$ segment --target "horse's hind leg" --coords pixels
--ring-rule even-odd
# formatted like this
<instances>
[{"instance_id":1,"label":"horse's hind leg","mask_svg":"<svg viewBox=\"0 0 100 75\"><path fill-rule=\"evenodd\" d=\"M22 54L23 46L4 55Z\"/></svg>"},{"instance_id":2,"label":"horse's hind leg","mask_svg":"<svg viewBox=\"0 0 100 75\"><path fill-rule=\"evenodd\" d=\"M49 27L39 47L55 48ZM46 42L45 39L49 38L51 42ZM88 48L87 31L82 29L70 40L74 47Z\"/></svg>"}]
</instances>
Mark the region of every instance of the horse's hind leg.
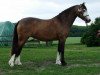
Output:
<instances>
[{"instance_id":1,"label":"horse's hind leg","mask_svg":"<svg viewBox=\"0 0 100 75\"><path fill-rule=\"evenodd\" d=\"M20 58L20 54L23 46L27 40L28 38L22 35L23 36L18 37L18 44L15 44L12 48L12 55L10 61L9 59L9 64L12 68L14 65L14 60L15 60L15 64L20 65L21 65ZM14 59L16 58L16 60Z\"/></svg>"},{"instance_id":2,"label":"horse's hind leg","mask_svg":"<svg viewBox=\"0 0 100 75\"><path fill-rule=\"evenodd\" d=\"M22 65L21 61L20 60L20 54L22 50L23 45L24 45L28 38L26 37L19 37L18 44L18 52L16 53L16 57L15 64L18 65Z\"/></svg>"}]
</instances>

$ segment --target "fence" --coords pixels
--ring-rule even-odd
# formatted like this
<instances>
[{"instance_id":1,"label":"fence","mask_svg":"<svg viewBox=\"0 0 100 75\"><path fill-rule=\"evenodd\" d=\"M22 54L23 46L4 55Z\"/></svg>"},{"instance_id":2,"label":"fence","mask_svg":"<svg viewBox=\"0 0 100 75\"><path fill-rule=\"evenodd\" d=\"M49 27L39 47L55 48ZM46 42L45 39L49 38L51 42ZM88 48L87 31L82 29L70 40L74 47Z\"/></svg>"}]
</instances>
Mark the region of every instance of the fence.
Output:
<instances>
[{"instance_id":1,"label":"fence","mask_svg":"<svg viewBox=\"0 0 100 75\"><path fill-rule=\"evenodd\" d=\"M12 42L13 36L11 35L7 36L0 36L0 46L2 47L7 46L11 46L12 44ZM31 39L33 40L28 40L25 44L26 47L29 47L35 45L40 44L40 41L36 39Z\"/></svg>"},{"instance_id":2,"label":"fence","mask_svg":"<svg viewBox=\"0 0 100 75\"><path fill-rule=\"evenodd\" d=\"M12 35L8 35L10 36L0 36L0 46L11 46L12 44Z\"/></svg>"},{"instance_id":3,"label":"fence","mask_svg":"<svg viewBox=\"0 0 100 75\"><path fill-rule=\"evenodd\" d=\"M7 36L0 36L0 47L7 47L8 45L8 47L12 45L12 42L13 36L11 35ZM31 39L30 41L30 39L25 43L25 47L35 47L33 46L37 47L39 44L40 46L40 41L36 39ZM49 41L45 42L46 46L48 46L52 45L52 41L48 42ZM41 43L42 45L43 43L44 42Z\"/></svg>"}]
</instances>

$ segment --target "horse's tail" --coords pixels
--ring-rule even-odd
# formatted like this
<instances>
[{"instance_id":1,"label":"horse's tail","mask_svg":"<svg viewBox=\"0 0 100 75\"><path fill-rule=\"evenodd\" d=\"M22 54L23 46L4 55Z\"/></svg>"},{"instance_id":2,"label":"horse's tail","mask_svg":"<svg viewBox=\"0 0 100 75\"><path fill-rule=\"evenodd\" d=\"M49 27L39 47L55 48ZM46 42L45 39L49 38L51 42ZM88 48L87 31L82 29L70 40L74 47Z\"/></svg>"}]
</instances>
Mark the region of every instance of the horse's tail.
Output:
<instances>
[{"instance_id":1,"label":"horse's tail","mask_svg":"<svg viewBox=\"0 0 100 75\"><path fill-rule=\"evenodd\" d=\"M15 26L13 36L12 48L11 55L15 54L15 56L18 50L18 36L17 31L17 27L19 23L18 21L17 24Z\"/></svg>"}]
</instances>

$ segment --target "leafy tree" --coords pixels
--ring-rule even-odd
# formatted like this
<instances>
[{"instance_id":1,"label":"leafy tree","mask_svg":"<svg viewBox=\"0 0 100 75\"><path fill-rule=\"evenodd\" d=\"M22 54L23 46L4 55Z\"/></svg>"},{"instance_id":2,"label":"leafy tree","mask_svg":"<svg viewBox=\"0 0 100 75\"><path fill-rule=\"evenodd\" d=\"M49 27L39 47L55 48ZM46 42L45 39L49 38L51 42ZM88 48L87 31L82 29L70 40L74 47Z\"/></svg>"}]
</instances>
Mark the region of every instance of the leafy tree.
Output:
<instances>
[{"instance_id":1,"label":"leafy tree","mask_svg":"<svg viewBox=\"0 0 100 75\"><path fill-rule=\"evenodd\" d=\"M72 37L82 37L82 36L86 31L87 30L86 26L79 26L73 25L70 32L69 36Z\"/></svg>"},{"instance_id":2,"label":"leafy tree","mask_svg":"<svg viewBox=\"0 0 100 75\"><path fill-rule=\"evenodd\" d=\"M82 43L87 45L89 47L96 46L100 46L100 37L97 37L98 30L100 30L100 17L96 18L94 23L90 24L92 25L88 27L88 31L85 33L81 39L81 41Z\"/></svg>"}]
</instances>

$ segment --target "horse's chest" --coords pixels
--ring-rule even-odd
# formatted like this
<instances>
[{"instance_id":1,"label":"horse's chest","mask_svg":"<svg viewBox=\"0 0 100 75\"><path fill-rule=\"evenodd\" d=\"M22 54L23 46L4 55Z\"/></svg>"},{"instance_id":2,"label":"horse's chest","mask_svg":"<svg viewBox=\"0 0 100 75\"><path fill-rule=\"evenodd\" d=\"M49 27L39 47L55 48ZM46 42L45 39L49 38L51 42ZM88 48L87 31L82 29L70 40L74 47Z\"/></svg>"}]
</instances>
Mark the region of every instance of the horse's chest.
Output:
<instances>
[{"instance_id":1,"label":"horse's chest","mask_svg":"<svg viewBox=\"0 0 100 75\"><path fill-rule=\"evenodd\" d=\"M60 30L57 35L60 37L58 38L66 38L68 36L69 32L69 30L64 28Z\"/></svg>"}]
</instances>

